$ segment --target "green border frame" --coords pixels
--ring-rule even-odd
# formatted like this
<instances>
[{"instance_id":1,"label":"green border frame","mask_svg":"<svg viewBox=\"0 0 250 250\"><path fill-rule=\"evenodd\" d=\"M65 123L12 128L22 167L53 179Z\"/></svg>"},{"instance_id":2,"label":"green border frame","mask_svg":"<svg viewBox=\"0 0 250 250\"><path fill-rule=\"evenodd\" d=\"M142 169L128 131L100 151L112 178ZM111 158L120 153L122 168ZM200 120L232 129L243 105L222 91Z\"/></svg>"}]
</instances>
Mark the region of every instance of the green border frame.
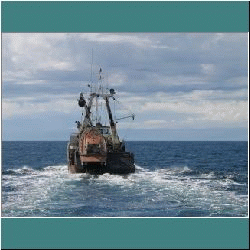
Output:
<instances>
[{"instance_id":1,"label":"green border frame","mask_svg":"<svg viewBox=\"0 0 250 250\"><path fill-rule=\"evenodd\" d=\"M3 1L1 6L2 10L2 32L248 32L248 2L185 2L187 1L179 2L150 1L144 2L122 1L107 2L109 1L95 2L57 2L53 1L45 2L38 1L34 2L14 2Z\"/></svg>"},{"instance_id":2,"label":"green border frame","mask_svg":"<svg viewBox=\"0 0 250 250\"><path fill-rule=\"evenodd\" d=\"M2 236L2 249L28 249L32 248L41 249L53 248L72 249L96 248L103 249L113 248L162 249L168 248L173 249L181 248L185 249L200 248L248 249L249 245L248 231L249 225L249 218L1 218ZM3 1L1 5L2 16L1 23L2 32L249 32L248 2L108 2L13 2Z\"/></svg>"},{"instance_id":3,"label":"green border frame","mask_svg":"<svg viewBox=\"0 0 250 250\"><path fill-rule=\"evenodd\" d=\"M215 219L211 218L207 219L202 219L154 218L122 218L118 219L100 218L81 218L71 219L67 218L61 219L57 219L53 218L49 219L36 218L32 219L2 219L2 247L7 249L30 248L40 248L46 249L51 248L74 249L164 249L168 248L173 249L178 249L182 248L189 249L217 249L221 248L228 249L241 249L248 248L248 220L244 219Z\"/></svg>"}]
</instances>

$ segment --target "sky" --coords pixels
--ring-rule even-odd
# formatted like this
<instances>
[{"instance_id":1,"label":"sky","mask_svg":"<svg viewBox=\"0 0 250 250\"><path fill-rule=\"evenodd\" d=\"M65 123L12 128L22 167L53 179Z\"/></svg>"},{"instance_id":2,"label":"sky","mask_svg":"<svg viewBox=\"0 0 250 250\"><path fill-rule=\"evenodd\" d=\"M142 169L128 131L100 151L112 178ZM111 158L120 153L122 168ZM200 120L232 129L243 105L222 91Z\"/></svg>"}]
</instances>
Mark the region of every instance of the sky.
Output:
<instances>
[{"instance_id":1,"label":"sky","mask_svg":"<svg viewBox=\"0 0 250 250\"><path fill-rule=\"evenodd\" d=\"M126 119L117 124L120 137L129 141L136 140L197 141L195 140L213 141L248 140L248 33L242 33L2 33L2 140L58 140L67 141L71 133L75 131L75 121L81 118L81 110L76 103L81 91L87 92L91 77L91 65L93 59L93 77L95 81L99 67L102 68L105 84L116 91L117 100L125 106L129 113L135 113L135 120Z\"/></svg>"}]
</instances>

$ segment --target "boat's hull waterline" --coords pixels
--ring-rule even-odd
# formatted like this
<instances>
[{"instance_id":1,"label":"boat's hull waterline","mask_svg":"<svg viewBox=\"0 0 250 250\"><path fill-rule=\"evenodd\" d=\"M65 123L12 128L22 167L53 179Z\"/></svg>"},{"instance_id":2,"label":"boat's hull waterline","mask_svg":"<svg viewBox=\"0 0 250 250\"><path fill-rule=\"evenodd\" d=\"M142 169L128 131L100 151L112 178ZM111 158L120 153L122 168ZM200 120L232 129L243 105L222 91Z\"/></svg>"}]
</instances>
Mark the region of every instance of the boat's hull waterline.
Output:
<instances>
[{"instance_id":1,"label":"boat's hull waterline","mask_svg":"<svg viewBox=\"0 0 250 250\"><path fill-rule=\"evenodd\" d=\"M78 132L71 135L67 148L68 168L70 173L79 173L102 174L106 173L115 174L127 174L135 172L134 156L133 153L127 152L125 150L125 145L123 141L120 141L116 130L116 123L114 122L109 103L109 98L115 100L114 96L115 92L112 88L109 93L103 93L103 89L99 87L100 92L91 92L88 99L88 104L81 92L78 102L79 106L85 109L85 116L83 122L76 122L77 124ZM91 108L93 103L93 99L96 99L96 108L100 97L104 100L109 119L109 126L103 126L100 121L93 121L91 118ZM134 119L134 115L130 116Z\"/></svg>"},{"instance_id":2,"label":"boat's hull waterline","mask_svg":"<svg viewBox=\"0 0 250 250\"><path fill-rule=\"evenodd\" d=\"M80 173L101 174L107 173L112 174L118 174L122 175L132 173L136 172L135 171L134 159L133 154L125 152L123 153L108 153L107 156L107 161L105 162L86 162L82 164L80 162L80 157L77 158L75 162L71 162L68 166L70 174L71 173Z\"/></svg>"}]
</instances>

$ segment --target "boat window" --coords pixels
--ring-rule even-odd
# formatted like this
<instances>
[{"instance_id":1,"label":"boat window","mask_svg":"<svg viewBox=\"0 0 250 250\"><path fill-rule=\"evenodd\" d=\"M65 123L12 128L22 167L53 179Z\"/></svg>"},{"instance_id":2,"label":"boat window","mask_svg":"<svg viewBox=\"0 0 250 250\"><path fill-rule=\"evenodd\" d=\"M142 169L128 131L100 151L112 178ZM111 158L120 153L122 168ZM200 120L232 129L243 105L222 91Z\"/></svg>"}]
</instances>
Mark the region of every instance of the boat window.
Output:
<instances>
[{"instance_id":1,"label":"boat window","mask_svg":"<svg viewBox=\"0 0 250 250\"><path fill-rule=\"evenodd\" d=\"M101 150L100 144L88 144L87 147L87 154L91 154L100 153L100 148Z\"/></svg>"},{"instance_id":2,"label":"boat window","mask_svg":"<svg viewBox=\"0 0 250 250\"><path fill-rule=\"evenodd\" d=\"M107 128L102 128L101 131L101 133L105 135L106 133L108 136L109 132L109 129Z\"/></svg>"}]
</instances>

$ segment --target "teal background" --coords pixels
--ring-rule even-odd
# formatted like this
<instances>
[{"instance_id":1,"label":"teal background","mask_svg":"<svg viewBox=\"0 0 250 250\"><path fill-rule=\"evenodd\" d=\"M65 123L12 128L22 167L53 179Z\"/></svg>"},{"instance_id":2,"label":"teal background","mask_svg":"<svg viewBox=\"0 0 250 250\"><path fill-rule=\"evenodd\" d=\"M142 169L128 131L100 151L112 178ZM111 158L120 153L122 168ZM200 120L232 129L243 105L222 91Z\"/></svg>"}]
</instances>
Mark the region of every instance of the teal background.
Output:
<instances>
[{"instance_id":1,"label":"teal background","mask_svg":"<svg viewBox=\"0 0 250 250\"><path fill-rule=\"evenodd\" d=\"M106 2L42 2L12 2L4 1L2 4L2 32L248 32L248 2L156 2Z\"/></svg>"},{"instance_id":2,"label":"teal background","mask_svg":"<svg viewBox=\"0 0 250 250\"><path fill-rule=\"evenodd\" d=\"M190 249L194 248L197 249L211 248L240 249L248 248L248 219L185 219L165 218L161 219L155 218L139 219L141 218L119 219L98 218L54 219L43 219L39 218L29 219L10 219L2 219L2 247L15 249L20 248L55 248L70 249L83 248L102 249L106 248L113 249L122 248L127 249L131 248L156 249L164 249L168 248L173 249L183 248Z\"/></svg>"},{"instance_id":3,"label":"teal background","mask_svg":"<svg viewBox=\"0 0 250 250\"><path fill-rule=\"evenodd\" d=\"M55 248L69 249L86 248L111 248L164 249L169 248L173 249L182 248L190 249L195 248L247 249L249 245L248 231L249 223L248 218L222 218L218 219L210 218L191 219L187 218L142 218L109 218L64 218L58 219L50 218L24 218L20 219L2 218L2 249L15 249L34 248L38 249ZM248 19L248 2L10 2L6 1L1 3L2 32L245 32L249 32Z\"/></svg>"}]
</instances>

